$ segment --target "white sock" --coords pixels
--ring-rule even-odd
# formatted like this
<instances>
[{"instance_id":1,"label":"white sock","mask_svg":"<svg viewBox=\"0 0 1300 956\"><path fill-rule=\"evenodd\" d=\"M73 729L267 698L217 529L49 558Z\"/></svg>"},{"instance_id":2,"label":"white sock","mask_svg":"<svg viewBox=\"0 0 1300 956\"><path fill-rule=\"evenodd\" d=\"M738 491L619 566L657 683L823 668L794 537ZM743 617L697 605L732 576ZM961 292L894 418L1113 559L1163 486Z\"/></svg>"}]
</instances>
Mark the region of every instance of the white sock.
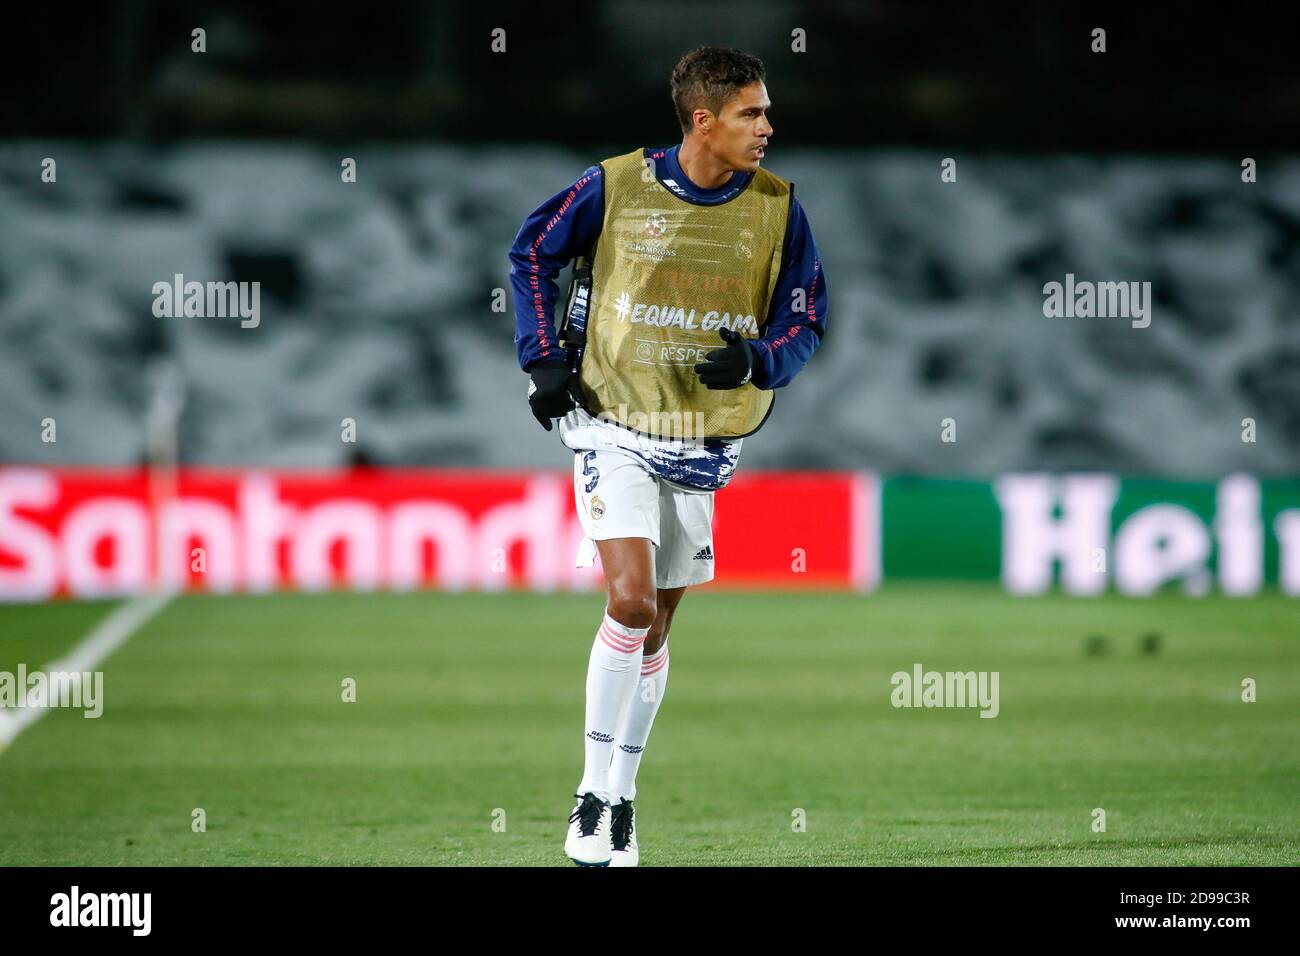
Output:
<instances>
[{"instance_id":1,"label":"white sock","mask_svg":"<svg viewBox=\"0 0 1300 956\"><path fill-rule=\"evenodd\" d=\"M593 792L604 801L611 801L608 777L618 720L626 701L636 690L642 656L642 646L649 628L629 628L617 622L606 613L593 643L587 675L584 738L585 761L583 777L575 793Z\"/></svg>"},{"instance_id":2,"label":"white sock","mask_svg":"<svg viewBox=\"0 0 1300 956\"><path fill-rule=\"evenodd\" d=\"M666 688L669 661L668 644L666 640L655 654L643 656L639 685L625 704L616 733L616 744L609 773L609 785L613 804L625 798L630 801L635 799L635 779L644 749Z\"/></svg>"}]
</instances>

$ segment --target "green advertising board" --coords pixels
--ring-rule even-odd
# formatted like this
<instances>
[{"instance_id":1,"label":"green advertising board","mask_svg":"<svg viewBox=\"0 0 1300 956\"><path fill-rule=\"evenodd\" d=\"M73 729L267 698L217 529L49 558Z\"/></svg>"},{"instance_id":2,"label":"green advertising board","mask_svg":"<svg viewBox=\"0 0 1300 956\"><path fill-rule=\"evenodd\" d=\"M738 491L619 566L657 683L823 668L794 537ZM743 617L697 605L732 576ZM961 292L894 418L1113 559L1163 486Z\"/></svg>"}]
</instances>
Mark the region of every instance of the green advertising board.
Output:
<instances>
[{"instance_id":1,"label":"green advertising board","mask_svg":"<svg viewBox=\"0 0 1300 956\"><path fill-rule=\"evenodd\" d=\"M884 578L999 579L1013 592L1034 594L1055 586L1081 595L1112 589L1135 595L1173 589L1196 595L1212 590L1245 596L1267 586L1280 586L1285 593L1300 595L1300 481L1289 479L1258 480L1246 474L1229 475L1218 481L1183 482L1092 473L1076 474L1018 473L987 480L898 476L883 481L881 548Z\"/></svg>"}]
</instances>

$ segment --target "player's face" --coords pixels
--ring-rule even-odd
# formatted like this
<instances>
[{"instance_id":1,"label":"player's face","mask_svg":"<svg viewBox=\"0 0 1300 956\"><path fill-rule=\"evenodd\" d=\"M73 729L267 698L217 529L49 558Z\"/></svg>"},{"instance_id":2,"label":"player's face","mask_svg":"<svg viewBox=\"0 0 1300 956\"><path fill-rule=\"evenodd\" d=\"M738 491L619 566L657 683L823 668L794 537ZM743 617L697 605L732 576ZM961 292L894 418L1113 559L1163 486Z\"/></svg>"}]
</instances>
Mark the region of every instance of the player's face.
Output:
<instances>
[{"instance_id":1,"label":"player's face","mask_svg":"<svg viewBox=\"0 0 1300 956\"><path fill-rule=\"evenodd\" d=\"M738 94L726 103L718 120L713 150L714 155L728 163L732 168L747 172L756 170L764 157L766 144L774 131L766 115L771 105L763 82L756 82L741 89Z\"/></svg>"}]
</instances>

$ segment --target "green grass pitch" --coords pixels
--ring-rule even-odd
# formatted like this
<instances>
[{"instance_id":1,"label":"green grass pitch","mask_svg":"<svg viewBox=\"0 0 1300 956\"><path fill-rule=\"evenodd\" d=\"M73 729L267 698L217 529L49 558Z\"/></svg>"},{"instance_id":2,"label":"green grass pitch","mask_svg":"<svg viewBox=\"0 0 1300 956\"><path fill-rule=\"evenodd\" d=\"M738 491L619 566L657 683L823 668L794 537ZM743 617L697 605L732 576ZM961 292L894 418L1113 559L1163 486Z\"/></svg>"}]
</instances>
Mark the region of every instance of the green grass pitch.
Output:
<instances>
[{"instance_id":1,"label":"green grass pitch","mask_svg":"<svg viewBox=\"0 0 1300 956\"><path fill-rule=\"evenodd\" d=\"M893 584L872 595L687 593L672 634L671 680L639 775L638 820L643 865L1055 864L1060 865L1296 864L1300 828L1300 604L1273 593L1254 599L1008 597L991 585ZM601 596L414 593L188 597L176 599L105 663L105 713L98 721L54 709L0 754L0 865L297 864L565 865L562 833L580 772L582 699L587 655L603 604ZM111 601L0 607L0 671L39 667L73 646L112 606ZM919 662L927 669L1000 672L1000 716L982 720L974 710L894 709L889 675ZM1141 653L1142 635L1160 634L1158 653ZM1257 681L1257 702L1240 699L1246 677ZM357 702L342 702L341 684L355 678ZM1094 807L1106 810L1106 832L1092 832ZM1084 653L1091 634L1104 635L1103 653ZM206 812L206 833L190 828L195 807ZM796 809L805 812L806 831L794 832Z\"/></svg>"}]
</instances>

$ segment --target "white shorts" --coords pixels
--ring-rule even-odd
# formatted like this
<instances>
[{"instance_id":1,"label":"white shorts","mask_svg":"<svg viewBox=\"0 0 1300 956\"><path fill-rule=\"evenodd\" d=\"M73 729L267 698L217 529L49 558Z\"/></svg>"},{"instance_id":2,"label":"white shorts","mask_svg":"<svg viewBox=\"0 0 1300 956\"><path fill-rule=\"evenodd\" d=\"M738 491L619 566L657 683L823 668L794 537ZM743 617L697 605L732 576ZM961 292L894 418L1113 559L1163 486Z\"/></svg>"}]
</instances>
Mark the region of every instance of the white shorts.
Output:
<instances>
[{"instance_id":1,"label":"white shorts","mask_svg":"<svg viewBox=\"0 0 1300 956\"><path fill-rule=\"evenodd\" d=\"M574 452L574 491L578 514L586 537L578 550L577 567L591 567L597 554L593 541L627 537L646 537L653 543L656 587L662 589L702 584L714 578L714 558L712 544L713 492L691 492L680 488L654 475L633 456L616 451L592 450Z\"/></svg>"}]
</instances>

